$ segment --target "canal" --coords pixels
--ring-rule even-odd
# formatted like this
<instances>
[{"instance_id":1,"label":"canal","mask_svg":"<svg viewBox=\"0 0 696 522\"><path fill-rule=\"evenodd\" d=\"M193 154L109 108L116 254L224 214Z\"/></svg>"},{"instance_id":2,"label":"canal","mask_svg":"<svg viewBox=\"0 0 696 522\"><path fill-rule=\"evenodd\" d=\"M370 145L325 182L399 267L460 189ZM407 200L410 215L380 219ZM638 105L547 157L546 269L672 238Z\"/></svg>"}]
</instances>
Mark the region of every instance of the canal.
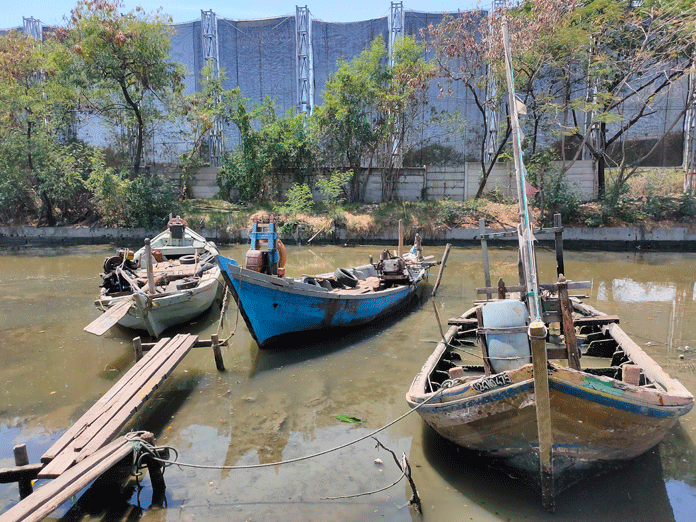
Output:
<instances>
[{"instance_id":1,"label":"canal","mask_svg":"<svg viewBox=\"0 0 696 522\"><path fill-rule=\"evenodd\" d=\"M235 331L223 353L226 371L218 373L210 350L194 349L127 428L154 431L158 443L177 449L179 462L219 466L275 462L315 454L364 436L408 412L404 393L441 336L431 301L425 298L401 317L330 342L307 339L306 345L259 350L231 302L220 325L218 306L183 329L207 339L218 332L222 339ZM13 466L12 446L25 442L32 463L133 364L132 333L116 327L100 338L85 333L82 328L99 315L94 306L104 258L114 253L114 246L5 247L0 250L0 468ZM536 489L513 472L449 445L428 428L415 413L376 435L379 442L410 462L427 521L636 521L691 521L696 510L696 410L689 413L660 445L645 455L558 493L555 515L544 513ZM223 521L321 521L419 520L407 506L411 493L405 480L381 493L331 501L326 498L362 494L393 484L401 475L390 455L369 439L342 450L293 464L248 470L201 469L172 466L165 471L166 498L153 500L149 479L123 481L60 507L51 517L64 520ZM586 301L600 311L620 316L622 328L674 377L696 395L696 253L566 251L567 278L593 282ZM477 298L476 288L484 285L479 249L455 246L452 250L435 302L444 329L448 318L459 316ZM313 274L366 263L370 254L377 258L383 246L288 246L287 275ZM491 247L491 274L512 283L517 280L516 250ZM538 257L542 283L555 281L554 253L540 247ZM0 484L0 514L18 502L17 484ZM222 254L243 260L247 246L221 247ZM445 248L424 245L424 254L440 259ZM428 297L438 271L436 266L424 291ZM346 424L335 416L349 415L363 422Z\"/></svg>"}]
</instances>

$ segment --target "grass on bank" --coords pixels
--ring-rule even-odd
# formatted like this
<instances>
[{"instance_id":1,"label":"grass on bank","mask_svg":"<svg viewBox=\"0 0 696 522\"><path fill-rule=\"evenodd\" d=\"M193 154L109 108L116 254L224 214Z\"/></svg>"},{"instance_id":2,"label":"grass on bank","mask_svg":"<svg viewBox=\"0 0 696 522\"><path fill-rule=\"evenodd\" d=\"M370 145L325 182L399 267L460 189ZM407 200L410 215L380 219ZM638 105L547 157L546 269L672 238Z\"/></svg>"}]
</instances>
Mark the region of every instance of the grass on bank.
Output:
<instances>
[{"instance_id":1,"label":"grass on bank","mask_svg":"<svg viewBox=\"0 0 696 522\"><path fill-rule=\"evenodd\" d=\"M307 238L320 233L326 238L330 238L340 230L344 230L348 238L367 240L394 233L401 218L407 236L418 232L427 237L435 237L455 228L478 228L479 219L484 218L489 228L512 229L518 223L518 206L514 199L504 196L496 188L478 200L457 201L445 200L375 204L329 205L319 202L294 206L292 201L251 205L242 205L219 200L188 200L180 203L179 213L194 227L223 229L229 232L231 240L241 229L249 228L253 215L265 220L272 213L283 236ZM633 226L659 227L696 226L696 199L692 193L683 194L683 171L679 169L644 169L638 173L619 191L615 185L609 184L604 199L592 202L580 202L569 192L561 191L548 198L543 208L540 198L533 201L535 219L550 226L554 212L560 212L565 225L578 227Z\"/></svg>"}]
</instances>

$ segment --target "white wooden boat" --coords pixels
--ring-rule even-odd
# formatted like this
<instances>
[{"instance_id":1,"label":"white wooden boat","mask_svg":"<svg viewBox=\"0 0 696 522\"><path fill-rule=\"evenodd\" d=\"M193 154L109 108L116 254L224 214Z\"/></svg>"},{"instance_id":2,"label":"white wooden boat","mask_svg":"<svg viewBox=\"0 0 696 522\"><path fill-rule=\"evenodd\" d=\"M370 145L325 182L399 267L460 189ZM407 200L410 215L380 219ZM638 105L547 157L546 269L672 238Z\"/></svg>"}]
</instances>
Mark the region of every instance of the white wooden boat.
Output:
<instances>
[{"instance_id":1,"label":"white wooden boat","mask_svg":"<svg viewBox=\"0 0 696 522\"><path fill-rule=\"evenodd\" d=\"M101 335L116 324L133 329L147 331L151 337L158 337L167 328L186 323L209 309L222 292L220 270L215 260L218 253L216 246L188 227L180 217L170 219L167 229L148 242L145 246L132 254L125 250L120 250L119 255L105 259L101 292L94 305L104 314L84 329L90 333Z\"/></svg>"}]
</instances>

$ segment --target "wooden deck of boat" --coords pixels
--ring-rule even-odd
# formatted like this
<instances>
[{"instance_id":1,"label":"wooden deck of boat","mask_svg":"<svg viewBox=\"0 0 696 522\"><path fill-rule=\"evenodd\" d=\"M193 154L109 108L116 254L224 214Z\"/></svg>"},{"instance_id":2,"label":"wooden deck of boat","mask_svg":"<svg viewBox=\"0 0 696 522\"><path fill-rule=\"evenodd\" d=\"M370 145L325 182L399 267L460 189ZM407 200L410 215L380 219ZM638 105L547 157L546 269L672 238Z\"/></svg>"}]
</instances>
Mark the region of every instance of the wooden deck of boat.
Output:
<instances>
[{"instance_id":1,"label":"wooden deck of boat","mask_svg":"<svg viewBox=\"0 0 696 522\"><path fill-rule=\"evenodd\" d=\"M31 476L41 479L53 479L0 516L0 522L33 521L42 519L102 474L133 452L132 442L127 436L114 439L120 430L143 405L194 346L211 346L211 342L199 341L197 335L179 334L171 338L164 338L152 346L146 346L151 349L49 449L41 456L42 468L36 473L35 466L26 466L34 469ZM16 468L8 471L22 472ZM138 338L137 349L141 346Z\"/></svg>"}]
</instances>

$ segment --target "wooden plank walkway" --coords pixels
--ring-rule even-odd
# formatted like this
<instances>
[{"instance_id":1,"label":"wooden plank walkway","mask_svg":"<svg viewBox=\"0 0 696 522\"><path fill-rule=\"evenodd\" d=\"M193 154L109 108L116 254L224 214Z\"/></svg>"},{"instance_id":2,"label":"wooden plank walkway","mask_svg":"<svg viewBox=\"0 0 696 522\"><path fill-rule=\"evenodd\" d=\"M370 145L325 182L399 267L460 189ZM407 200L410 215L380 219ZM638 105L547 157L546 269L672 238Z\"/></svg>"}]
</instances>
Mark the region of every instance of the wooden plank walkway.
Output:
<instances>
[{"instance_id":1,"label":"wooden plank walkway","mask_svg":"<svg viewBox=\"0 0 696 522\"><path fill-rule=\"evenodd\" d=\"M199 338L195 335L179 334L172 338L163 338L138 362L47 451L40 459L45 465L37 478L55 478L60 476L74 465L83 461L108 443L161 384L196 343Z\"/></svg>"},{"instance_id":2,"label":"wooden plank walkway","mask_svg":"<svg viewBox=\"0 0 696 522\"><path fill-rule=\"evenodd\" d=\"M106 471L133 453L132 442L125 437L121 437L86 458L54 480L43 486L0 516L0 522L37 522L42 520Z\"/></svg>"}]
</instances>

